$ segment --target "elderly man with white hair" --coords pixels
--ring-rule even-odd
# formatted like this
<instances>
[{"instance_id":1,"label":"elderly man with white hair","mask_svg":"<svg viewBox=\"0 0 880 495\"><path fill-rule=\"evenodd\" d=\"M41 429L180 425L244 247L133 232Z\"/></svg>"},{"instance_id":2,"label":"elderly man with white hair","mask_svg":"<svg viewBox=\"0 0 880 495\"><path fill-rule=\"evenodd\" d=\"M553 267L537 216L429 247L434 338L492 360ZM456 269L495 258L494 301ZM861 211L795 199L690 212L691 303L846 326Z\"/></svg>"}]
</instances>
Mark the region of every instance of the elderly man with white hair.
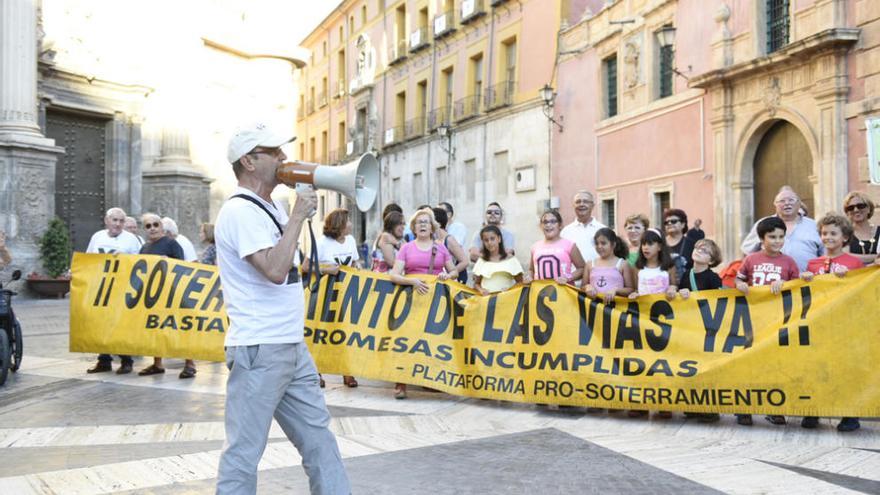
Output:
<instances>
[{"instance_id":1,"label":"elderly man with white hair","mask_svg":"<svg viewBox=\"0 0 880 495\"><path fill-rule=\"evenodd\" d=\"M126 216L124 224L124 230L134 235L139 241L142 246L145 240L139 235L139 229L137 221L134 217L130 216Z\"/></svg>"},{"instance_id":2,"label":"elderly man with white hair","mask_svg":"<svg viewBox=\"0 0 880 495\"><path fill-rule=\"evenodd\" d=\"M164 229L165 235L177 241L183 250L184 255L183 260L189 262L198 261L198 256L192 242L187 237L180 233L177 225L175 221L169 217L166 216L161 219Z\"/></svg>"},{"instance_id":3,"label":"elderly man with white hair","mask_svg":"<svg viewBox=\"0 0 880 495\"><path fill-rule=\"evenodd\" d=\"M576 217L574 221L563 228L561 232L561 237L570 241L574 242L577 246L584 260L588 262L594 260L597 256L594 239L596 232L600 229L606 226L595 219L592 215L595 202L593 194L585 190L581 190L576 193L573 198L573 205Z\"/></svg>"},{"instance_id":4,"label":"elderly man with white hair","mask_svg":"<svg viewBox=\"0 0 880 495\"><path fill-rule=\"evenodd\" d=\"M801 199L790 186L782 186L774 199L775 215L783 220L786 225L786 234L782 253L794 258L801 272L806 271L808 260L824 255L825 249L818 233L816 222L800 213ZM747 255L760 250L761 246L757 233L757 225L763 218L758 220L742 243L741 248L743 253Z\"/></svg>"},{"instance_id":5,"label":"elderly man with white hair","mask_svg":"<svg viewBox=\"0 0 880 495\"><path fill-rule=\"evenodd\" d=\"M124 230L126 212L120 208L114 207L107 210L104 219L105 228L92 235L86 253L129 254L139 254L141 244L136 236ZM88 369L87 374L112 371L112 356L108 354L101 354L93 367ZM116 374L126 374L131 372L133 362L131 356L120 355L121 366L117 369Z\"/></svg>"}]
</instances>

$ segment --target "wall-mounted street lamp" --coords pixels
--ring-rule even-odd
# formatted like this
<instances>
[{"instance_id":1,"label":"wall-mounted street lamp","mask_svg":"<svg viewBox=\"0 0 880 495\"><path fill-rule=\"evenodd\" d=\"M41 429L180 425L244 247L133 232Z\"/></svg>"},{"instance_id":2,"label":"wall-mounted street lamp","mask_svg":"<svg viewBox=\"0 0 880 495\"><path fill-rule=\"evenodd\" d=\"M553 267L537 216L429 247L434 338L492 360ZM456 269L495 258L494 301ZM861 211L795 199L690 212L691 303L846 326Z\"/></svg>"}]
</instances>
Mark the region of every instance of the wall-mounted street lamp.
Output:
<instances>
[{"instance_id":1,"label":"wall-mounted street lamp","mask_svg":"<svg viewBox=\"0 0 880 495\"><path fill-rule=\"evenodd\" d=\"M455 150L452 144L453 130L451 126L447 123L443 123L437 127L437 133L440 138L440 146L443 151L447 153L450 161L455 158Z\"/></svg>"},{"instance_id":2,"label":"wall-mounted street lamp","mask_svg":"<svg viewBox=\"0 0 880 495\"><path fill-rule=\"evenodd\" d=\"M558 127L561 134L564 128L562 124L563 118L561 115L558 120L554 119L552 111L555 101L556 94L553 89L549 84L545 84L545 86L538 91L543 102L543 112L550 122Z\"/></svg>"},{"instance_id":3,"label":"wall-mounted street lamp","mask_svg":"<svg viewBox=\"0 0 880 495\"><path fill-rule=\"evenodd\" d=\"M676 28L670 25L665 25L655 32L656 37L659 45L662 48L670 47L674 55L675 40ZM673 65L670 70L675 74L689 81L689 77ZM691 72L693 66L689 65L687 67L687 72Z\"/></svg>"},{"instance_id":4,"label":"wall-mounted street lamp","mask_svg":"<svg viewBox=\"0 0 880 495\"><path fill-rule=\"evenodd\" d=\"M548 121L548 139L547 143L548 149L547 181L548 199L547 207L553 207L555 203L558 208L558 198L553 197L552 186L552 135L553 125L557 126L561 134L564 128L562 124L563 116L559 115L559 122L553 116L553 107L555 103L556 94L553 88L548 83L538 91L543 104L543 112Z\"/></svg>"}]
</instances>

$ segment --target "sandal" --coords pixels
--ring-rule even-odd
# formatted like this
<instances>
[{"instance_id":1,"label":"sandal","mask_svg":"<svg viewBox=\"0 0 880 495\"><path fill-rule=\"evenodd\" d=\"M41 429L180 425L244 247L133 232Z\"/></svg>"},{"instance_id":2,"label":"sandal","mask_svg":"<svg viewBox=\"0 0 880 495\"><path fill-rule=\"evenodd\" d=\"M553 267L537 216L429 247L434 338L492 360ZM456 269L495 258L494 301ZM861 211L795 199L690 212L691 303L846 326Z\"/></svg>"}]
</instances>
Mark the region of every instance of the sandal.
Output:
<instances>
[{"instance_id":1,"label":"sandal","mask_svg":"<svg viewBox=\"0 0 880 495\"><path fill-rule=\"evenodd\" d=\"M184 369L180 372L179 377L181 379L185 379L192 378L194 377L196 373L196 369L192 367L184 367Z\"/></svg>"},{"instance_id":2,"label":"sandal","mask_svg":"<svg viewBox=\"0 0 880 495\"><path fill-rule=\"evenodd\" d=\"M146 368L138 372L138 375L143 376L153 375L158 374L165 374L165 368L160 368L155 365L151 365Z\"/></svg>"},{"instance_id":3,"label":"sandal","mask_svg":"<svg viewBox=\"0 0 880 495\"><path fill-rule=\"evenodd\" d=\"M786 421L785 416L779 415L768 415L764 417L766 418L765 419L772 424L777 425L785 425Z\"/></svg>"},{"instance_id":4,"label":"sandal","mask_svg":"<svg viewBox=\"0 0 880 495\"><path fill-rule=\"evenodd\" d=\"M399 400L402 399L407 399L406 385L402 384L397 384L395 387L394 398Z\"/></svg>"},{"instance_id":5,"label":"sandal","mask_svg":"<svg viewBox=\"0 0 880 495\"><path fill-rule=\"evenodd\" d=\"M351 376L343 376L343 381L344 385L350 388L356 388L358 387L358 383L355 377Z\"/></svg>"}]
</instances>

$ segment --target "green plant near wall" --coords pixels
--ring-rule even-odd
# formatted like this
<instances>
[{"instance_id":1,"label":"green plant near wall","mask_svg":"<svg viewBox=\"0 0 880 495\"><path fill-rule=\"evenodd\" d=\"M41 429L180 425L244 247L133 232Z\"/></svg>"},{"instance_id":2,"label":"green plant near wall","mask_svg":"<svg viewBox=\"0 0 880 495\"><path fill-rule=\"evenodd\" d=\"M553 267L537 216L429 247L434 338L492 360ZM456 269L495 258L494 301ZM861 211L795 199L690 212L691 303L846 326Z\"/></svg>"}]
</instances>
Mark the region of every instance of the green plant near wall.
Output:
<instances>
[{"instance_id":1,"label":"green plant near wall","mask_svg":"<svg viewBox=\"0 0 880 495\"><path fill-rule=\"evenodd\" d=\"M56 278L66 273L70 269L71 245L67 228L64 222L60 218L56 217L50 222L47 230L40 240L40 248L41 260L46 271L49 277Z\"/></svg>"}]
</instances>

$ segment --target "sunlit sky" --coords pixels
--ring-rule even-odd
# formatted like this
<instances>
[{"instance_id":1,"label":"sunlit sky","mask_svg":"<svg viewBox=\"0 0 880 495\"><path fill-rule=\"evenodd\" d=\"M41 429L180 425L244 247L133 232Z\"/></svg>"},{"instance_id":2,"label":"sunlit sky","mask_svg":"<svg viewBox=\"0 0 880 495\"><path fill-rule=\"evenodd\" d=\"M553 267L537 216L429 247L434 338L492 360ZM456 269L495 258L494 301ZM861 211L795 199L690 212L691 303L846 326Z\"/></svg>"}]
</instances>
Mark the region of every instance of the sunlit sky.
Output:
<instances>
[{"instance_id":1,"label":"sunlit sky","mask_svg":"<svg viewBox=\"0 0 880 495\"><path fill-rule=\"evenodd\" d=\"M286 1L272 0L246 0L247 10L245 14L249 25L259 25L272 28L259 31L259 36L264 37L264 41L277 45L278 43L298 45L332 10L341 4L341 0L290 0Z\"/></svg>"}]
</instances>

